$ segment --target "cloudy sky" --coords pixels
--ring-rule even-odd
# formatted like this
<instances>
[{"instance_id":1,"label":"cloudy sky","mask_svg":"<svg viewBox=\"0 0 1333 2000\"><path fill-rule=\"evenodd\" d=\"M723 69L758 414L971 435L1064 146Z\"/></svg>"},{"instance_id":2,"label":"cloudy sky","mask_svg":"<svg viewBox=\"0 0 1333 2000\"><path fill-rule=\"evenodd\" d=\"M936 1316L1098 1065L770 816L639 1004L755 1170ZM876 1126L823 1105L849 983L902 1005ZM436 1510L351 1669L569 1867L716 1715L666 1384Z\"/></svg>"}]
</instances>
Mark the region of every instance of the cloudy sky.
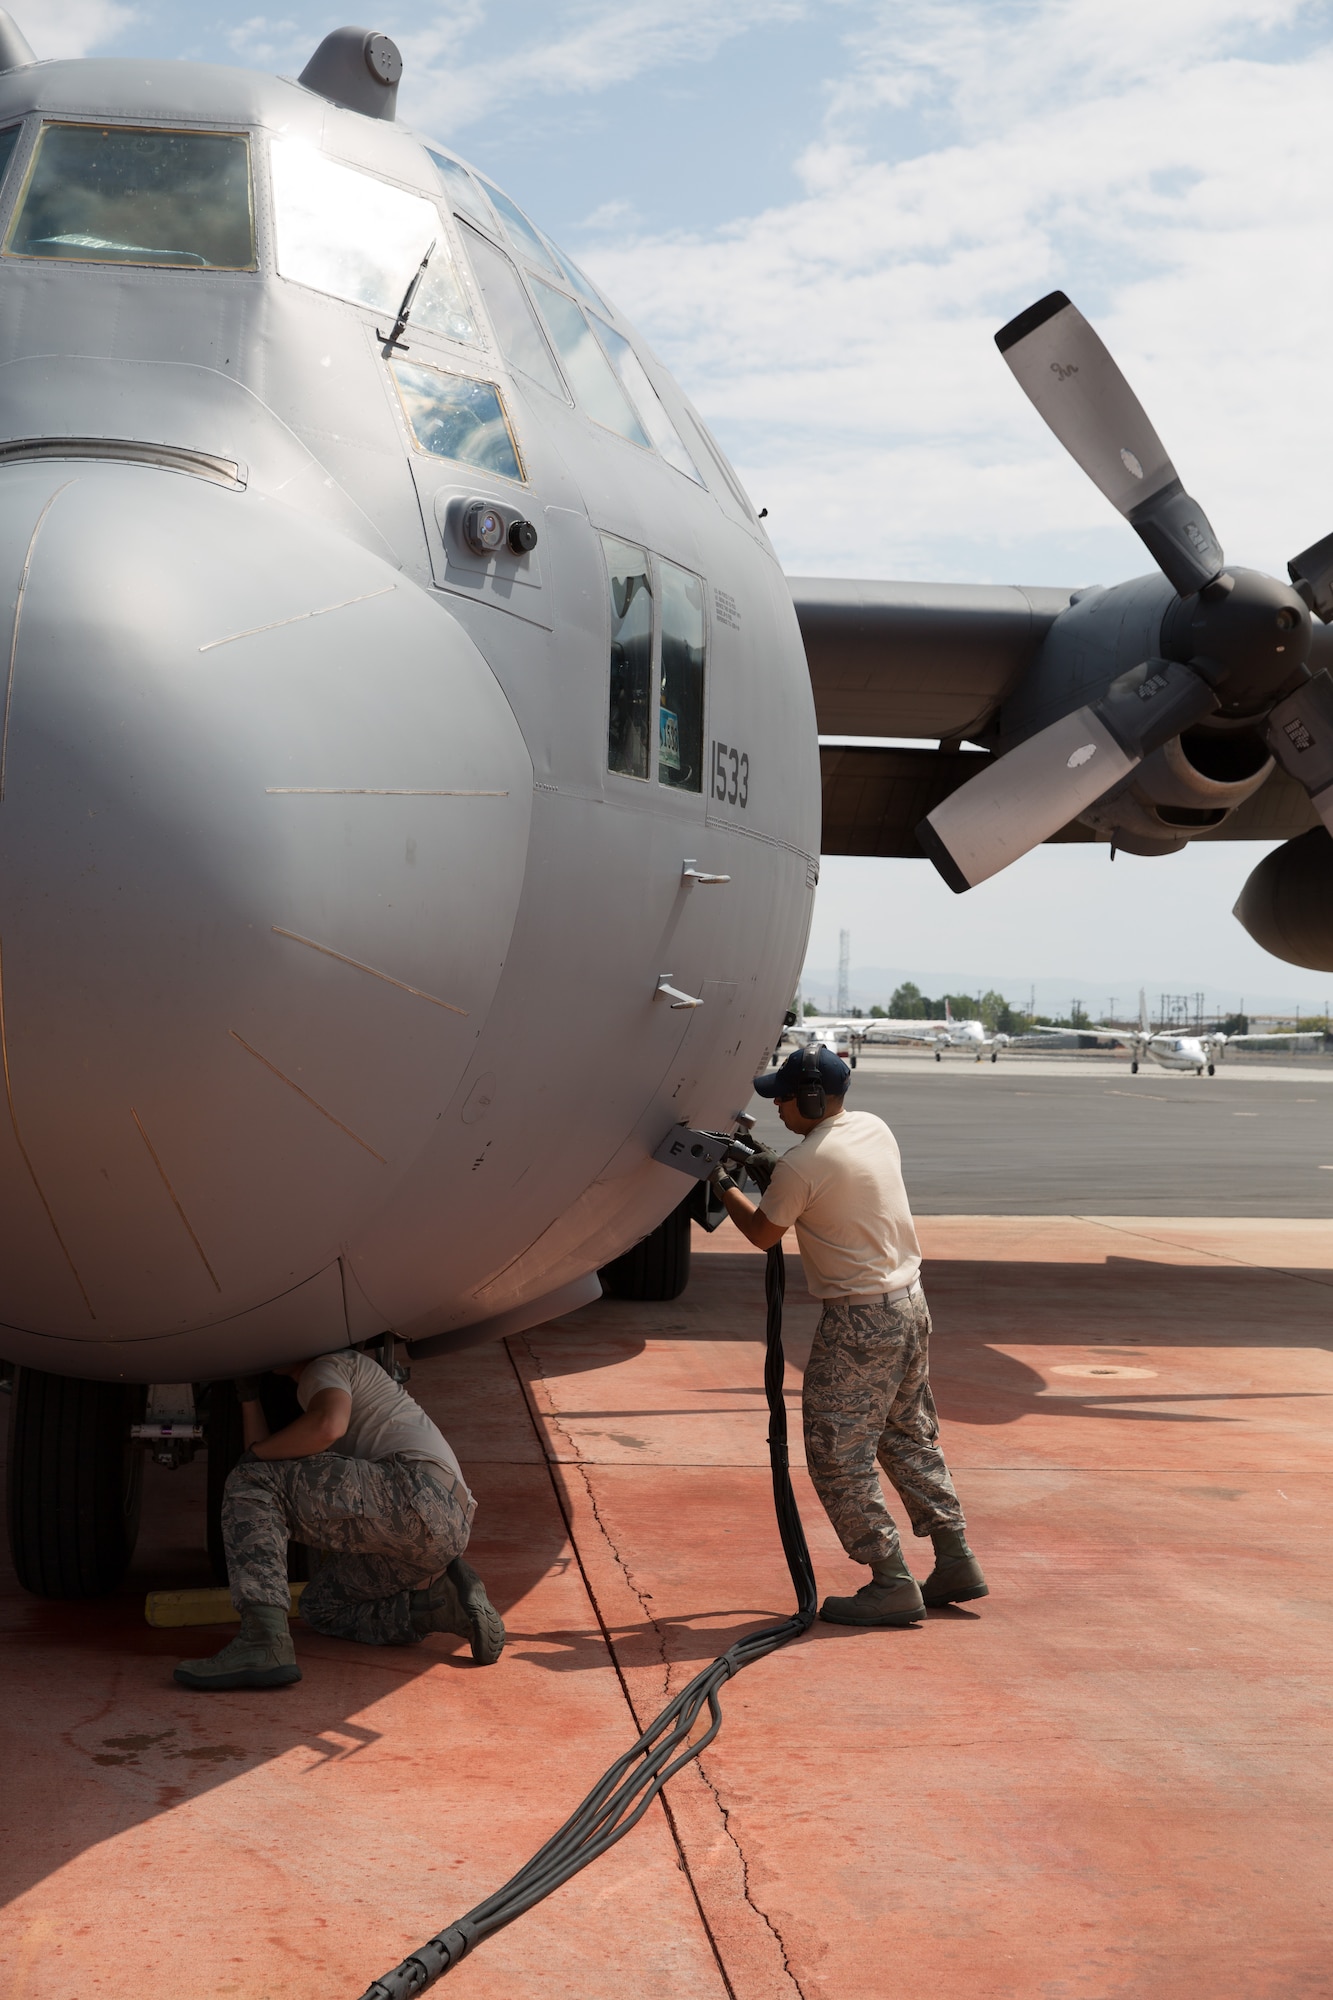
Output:
<instances>
[{"instance_id":1,"label":"cloudy sky","mask_svg":"<svg viewBox=\"0 0 1333 2000\"><path fill-rule=\"evenodd\" d=\"M401 115L478 162L576 254L635 320L715 426L759 504L790 573L1062 583L1112 582L1146 567L1141 547L1044 431L994 351L993 329L1053 286L1069 290L1113 347L1233 559L1283 573L1286 558L1333 527L1333 397L1326 386L1333 294L1324 207L1333 161L1333 2L1325 0L728 0L388 0L362 18L396 36L406 56ZM1047 977L1084 993L1200 989L1256 1004L1324 1006L1323 979L1280 965L1251 944L1228 911L1260 848L1229 843L1154 862L1067 847L1043 850L964 899L954 899L923 862L828 860L811 949L812 966L832 966L844 925L858 965L995 981L1016 993ZM146 52L295 72L341 12L298 0L267 16L193 0L17 0L13 10L39 55Z\"/></svg>"}]
</instances>

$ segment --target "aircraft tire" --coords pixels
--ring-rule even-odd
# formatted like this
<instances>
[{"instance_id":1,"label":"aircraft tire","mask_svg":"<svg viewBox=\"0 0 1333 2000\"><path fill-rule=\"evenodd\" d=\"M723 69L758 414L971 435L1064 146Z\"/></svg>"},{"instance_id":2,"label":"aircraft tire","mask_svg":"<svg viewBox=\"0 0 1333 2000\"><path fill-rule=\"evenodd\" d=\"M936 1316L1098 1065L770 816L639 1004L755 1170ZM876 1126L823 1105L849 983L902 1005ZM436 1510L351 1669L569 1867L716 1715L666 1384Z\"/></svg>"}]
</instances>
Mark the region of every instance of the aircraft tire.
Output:
<instances>
[{"instance_id":1,"label":"aircraft tire","mask_svg":"<svg viewBox=\"0 0 1333 2000\"><path fill-rule=\"evenodd\" d=\"M991 1063L993 1064L997 1063L998 1057L997 1052L992 1052L990 1059Z\"/></svg>"},{"instance_id":2,"label":"aircraft tire","mask_svg":"<svg viewBox=\"0 0 1333 2000\"><path fill-rule=\"evenodd\" d=\"M208 1555L216 1582L225 1584L228 1579L221 1523L222 1503L226 1480L244 1450L241 1410L233 1381L220 1380L210 1384L205 1422L207 1466L206 1493L206 1527ZM283 1428L301 1413L293 1382L289 1378L265 1374L261 1379L261 1394L270 1434ZM290 1581L308 1581L311 1574L310 1550L304 1544L288 1541L288 1575Z\"/></svg>"},{"instance_id":3,"label":"aircraft tire","mask_svg":"<svg viewBox=\"0 0 1333 2000\"><path fill-rule=\"evenodd\" d=\"M8 1511L11 1554L20 1585L35 1596L74 1600L106 1594L120 1585L133 1553L139 1527L144 1451L130 1439L131 1424L142 1420L147 1393L143 1386L81 1380L25 1368L17 1370L13 1391L9 1434Z\"/></svg>"},{"instance_id":4,"label":"aircraft tire","mask_svg":"<svg viewBox=\"0 0 1333 2000\"><path fill-rule=\"evenodd\" d=\"M1139 1070L1139 1065L1136 1060L1131 1062L1130 1068L1131 1074L1137 1074Z\"/></svg>"},{"instance_id":5,"label":"aircraft tire","mask_svg":"<svg viewBox=\"0 0 1333 2000\"><path fill-rule=\"evenodd\" d=\"M938 1063L942 1062L942 1057L939 1051L935 1051L934 1060Z\"/></svg>"},{"instance_id":6,"label":"aircraft tire","mask_svg":"<svg viewBox=\"0 0 1333 2000\"><path fill-rule=\"evenodd\" d=\"M606 1295L629 1301L648 1302L668 1302L682 1295L689 1278L691 1245L690 1195L650 1234L598 1273Z\"/></svg>"},{"instance_id":7,"label":"aircraft tire","mask_svg":"<svg viewBox=\"0 0 1333 2000\"><path fill-rule=\"evenodd\" d=\"M1211 1078L1215 1073L1215 1065L1210 1063L1207 1067L1207 1073Z\"/></svg>"}]
</instances>

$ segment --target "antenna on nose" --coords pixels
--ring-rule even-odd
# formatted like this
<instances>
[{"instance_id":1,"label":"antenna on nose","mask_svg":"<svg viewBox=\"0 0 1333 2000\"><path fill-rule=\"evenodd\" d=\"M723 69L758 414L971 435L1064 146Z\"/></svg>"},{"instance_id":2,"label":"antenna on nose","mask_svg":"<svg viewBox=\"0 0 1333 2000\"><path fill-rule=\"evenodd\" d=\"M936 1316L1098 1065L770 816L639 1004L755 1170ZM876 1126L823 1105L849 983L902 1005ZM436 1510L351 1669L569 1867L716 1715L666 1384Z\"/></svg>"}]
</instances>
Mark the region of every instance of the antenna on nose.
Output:
<instances>
[{"instance_id":1,"label":"antenna on nose","mask_svg":"<svg viewBox=\"0 0 1333 2000\"><path fill-rule=\"evenodd\" d=\"M397 89L403 66L400 50L387 35L348 25L330 32L319 45L297 80L306 88L334 103L372 117L393 121L396 116Z\"/></svg>"},{"instance_id":2,"label":"antenna on nose","mask_svg":"<svg viewBox=\"0 0 1333 2000\"><path fill-rule=\"evenodd\" d=\"M0 8L0 73L34 64L37 59L34 52L8 12Z\"/></svg>"}]
</instances>

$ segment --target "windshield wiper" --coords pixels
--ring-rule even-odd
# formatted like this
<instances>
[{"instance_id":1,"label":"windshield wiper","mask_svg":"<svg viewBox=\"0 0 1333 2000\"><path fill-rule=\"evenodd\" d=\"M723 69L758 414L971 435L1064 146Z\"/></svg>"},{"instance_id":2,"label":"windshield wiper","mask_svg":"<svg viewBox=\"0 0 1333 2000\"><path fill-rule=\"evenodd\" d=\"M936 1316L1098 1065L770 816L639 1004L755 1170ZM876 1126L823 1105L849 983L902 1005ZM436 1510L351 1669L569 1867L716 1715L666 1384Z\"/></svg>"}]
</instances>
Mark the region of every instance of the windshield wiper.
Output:
<instances>
[{"instance_id":1,"label":"windshield wiper","mask_svg":"<svg viewBox=\"0 0 1333 2000\"><path fill-rule=\"evenodd\" d=\"M415 297L439 238L431 241L401 300L392 331L387 335L377 328L377 337L385 342L383 352L386 357L397 347L402 346L405 351L409 351L401 338L408 322Z\"/></svg>"}]
</instances>

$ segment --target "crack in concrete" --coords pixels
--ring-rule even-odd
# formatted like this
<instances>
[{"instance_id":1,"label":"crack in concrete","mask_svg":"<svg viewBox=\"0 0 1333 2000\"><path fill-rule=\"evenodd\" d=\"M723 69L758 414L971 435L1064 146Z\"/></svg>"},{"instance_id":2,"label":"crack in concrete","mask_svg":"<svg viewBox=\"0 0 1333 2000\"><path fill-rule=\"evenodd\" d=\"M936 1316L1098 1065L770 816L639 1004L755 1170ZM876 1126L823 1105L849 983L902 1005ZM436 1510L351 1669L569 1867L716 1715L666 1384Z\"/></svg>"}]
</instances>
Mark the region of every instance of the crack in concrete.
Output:
<instances>
[{"instance_id":1,"label":"crack in concrete","mask_svg":"<svg viewBox=\"0 0 1333 2000\"><path fill-rule=\"evenodd\" d=\"M503 1342L544 1458L557 1507L564 1521L576 1563L631 1719L643 1733L637 1710L607 1624L576 1539L573 1521L566 1507L538 1416L563 1435L577 1455L578 1444L564 1431L553 1411L538 1413L530 1386L524 1379L515 1358L511 1339ZM677 1864L683 1874L728 2000L739 2000L708 1916L671 1806L663 1790L657 1794L677 1856ZM635 1588L598 1511L580 1453L575 1459L599 1529L611 1548L631 1588ZM544 1365L527 1337L521 1340L535 1371L546 1381ZM655 1630L661 1636L657 1621L648 1613Z\"/></svg>"},{"instance_id":2,"label":"crack in concrete","mask_svg":"<svg viewBox=\"0 0 1333 2000\"><path fill-rule=\"evenodd\" d=\"M579 1473L594 1520L611 1555L656 1635L663 1672L663 1699L671 1698L671 1671L663 1628L651 1608L651 1596L639 1587L600 1510L585 1461L577 1442L549 1406L541 1415L574 1454L573 1466ZM807 1999L794 1972L782 1934L752 1893L749 1864L743 1845L731 1825L731 1813L722 1800L718 1786L708 1774L701 1755L694 1760L697 1773L713 1799L724 1832L736 1854L741 1874L742 1894L747 1905L771 1937L781 1959L783 1972L797 2000ZM664 1791L659 1795L688 1881L730 1995L733 1990L697 1890L672 1809ZM585 1572L589 1594L617 1670L631 1713L641 1729L646 1726L635 1705L611 1635ZM522 1342L543 1384L547 1379L544 1364L528 1336ZM572 1522L567 1523L577 1555Z\"/></svg>"},{"instance_id":3,"label":"crack in concrete","mask_svg":"<svg viewBox=\"0 0 1333 2000\"><path fill-rule=\"evenodd\" d=\"M748 1859L741 1841L731 1827L731 1813L722 1800L718 1786L708 1774L702 1756L695 1760L699 1775L713 1797L725 1832L735 1850L741 1870L742 1890L746 1903L768 1931L781 1957L783 1970L794 1994L805 2000L804 1990L794 1972L781 1931L752 1894Z\"/></svg>"},{"instance_id":4,"label":"crack in concrete","mask_svg":"<svg viewBox=\"0 0 1333 2000\"><path fill-rule=\"evenodd\" d=\"M652 1599L637 1583L626 1560L602 1515L589 1475L589 1468L576 1440L563 1424L553 1408L544 1413L545 1419L572 1451L574 1468L579 1472L593 1517L610 1553L655 1635L663 1673L662 1688L663 1699L670 1699L670 1665L667 1654L665 1634L651 1607ZM522 1342L543 1382L547 1380L543 1361L528 1337ZM631 1700L631 1711L642 1728L646 1725Z\"/></svg>"}]
</instances>

